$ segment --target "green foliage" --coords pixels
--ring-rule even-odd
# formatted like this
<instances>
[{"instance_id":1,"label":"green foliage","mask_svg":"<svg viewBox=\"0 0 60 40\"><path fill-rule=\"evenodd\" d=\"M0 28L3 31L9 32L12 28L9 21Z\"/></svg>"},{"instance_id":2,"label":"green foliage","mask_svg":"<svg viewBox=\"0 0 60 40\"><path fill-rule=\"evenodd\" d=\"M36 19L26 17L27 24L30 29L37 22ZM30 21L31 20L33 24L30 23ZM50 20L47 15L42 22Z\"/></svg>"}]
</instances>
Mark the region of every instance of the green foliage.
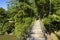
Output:
<instances>
[{"instance_id":1,"label":"green foliage","mask_svg":"<svg viewBox=\"0 0 60 40\"><path fill-rule=\"evenodd\" d=\"M47 18L45 18L42 20L45 25L49 25L51 21L51 19Z\"/></svg>"},{"instance_id":2,"label":"green foliage","mask_svg":"<svg viewBox=\"0 0 60 40\"><path fill-rule=\"evenodd\" d=\"M56 13L59 17L60 15L60 10L57 10Z\"/></svg>"},{"instance_id":3,"label":"green foliage","mask_svg":"<svg viewBox=\"0 0 60 40\"><path fill-rule=\"evenodd\" d=\"M24 21L26 21L22 24L19 21L18 23L15 23L15 32L14 32L17 37L21 37L22 39L23 37L27 37L27 35L29 31L29 27L31 23L31 19L29 17L28 18L25 18L25 20ZM24 35L23 34L24 34ZM23 35L23 36L22 35ZM26 36L25 36L26 35Z\"/></svg>"},{"instance_id":4,"label":"green foliage","mask_svg":"<svg viewBox=\"0 0 60 40\"><path fill-rule=\"evenodd\" d=\"M59 26L60 22L60 0L10 0L9 4L8 2L9 6L8 4L8 10L6 11L2 8L0 8L0 34L4 34L3 33L8 31L12 33L18 37L22 40L26 40L26 38L28 35L30 24L33 23L31 22L35 20L38 15L42 20L44 24L47 31L53 31L57 30L55 31L59 30L60 26L59 28L60 24Z\"/></svg>"},{"instance_id":5,"label":"green foliage","mask_svg":"<svg viewBox=\"0 0 60 40\"><path fill-rule=\"evenodd\" d=\"M28 36L29 27L31 23L34 16L34 13L35 12L33 8L29 5L26 3L22 2L18 2L16 5L16 7L12 6L13 7L9 8L9 12L11 13L7 14L10 16L9 21L14 21L14 25L15 29L14 28L13 34L15 35L22 40L27 38L24 38ZM32 15L33 14L31 18L31 13L31 12L28 11L32 11L33 12ZM10 7L10 6L9 5L9 7ZM11 26L11 25L10 24L10 26ZM11 28L10 27L10 29L11 29Z\"/></svg>"},{"instance_id":6,"label":"green foliage","mask_svg":"<svg viewBox=\"0 0 60 40\"><path fill-rule=\"evenodd\" d=\"M21 36L22 33L21 32L23 31L23 27L22 24L18 23L16 23L15 26L15 32L14 32L17 37Z\"/></svg>"},{"instance_id":7,"label":"green foliage","mask_svg":"<svg viewBox=\"0 0 60 40\"><path fill-rule=\"evenodd\" d=\"M6 11L2 8L0 8L0 14L4 14L5 12Z\"/></svg>"},{"instance_id":8,"label":"green foliage","mask_svg":"<svg viewBox=\"0 0 60 40\"><path fill-rule=\"evenodd\" d=\"M59 28L60 24L59 26L60 22L60 20L59 16L58 16L54 14L52 15L51 15L47 17L42 20L45 26L47 32L47 29L49 33L50 32L58 31L60 27Z\"/></svg>"},{"instance_id":9,"label":"green foliage","mask_svg":"<svg viewBox=\"0 0 60 40\"><path fill-rule=\"evenodd\" d=\"M46 0L39 0L39 3L44 4L42 3L46 3Z\"/></svg>"},{"instance_id":10,"label":"green foliage","mask_svg":"<svg viewBox=\"0 0 60 40\"><path fill-rule=\"evenodd\" d=\"M0 31L2 32L0 32L2 35L5 31L4 29L3 31L4 25L7 21L7 15L4 9L2 8L0 8Z\"/></svg>"},{"instance_id":11,"label":"green foliage","mask_svg":"<svg viewBox=\"0 0 60 40\"><path fill-rule=\"evenodd\" d=\"M0 23L0 34L2 34L1 27L2 29L2 23Z\"/></svg>"},{"instance_id":12,"label":"green foliage","mask_svg":"<svg viewBox=\"0 0 60 40\"><path fill-rule=\"evenodd\" d=\"M59 29L60 27L59 27L60 25L59 25L60 24L60 0L50 0L50 1L46 1L47 4L46 5L48 8L46 8L44 5L45 8L43 10L46 10L46 14L45 13L43 14L44 18L42 20L44 24L45 27L47 32L48 31L50 33L50 32L59 31ZM48 10L51 10L51 15ZM50 6L51 5L51 8L49 9ZM47 15L45 16L45 15ZM45 4L44 4L45 5ZM48 5L49 5L49 6ZM46 9L45 8L46 8ZM47 10L46 9L47 9ZM45 14L45 15L44 14Z\"/></svg>"}]
</instances>

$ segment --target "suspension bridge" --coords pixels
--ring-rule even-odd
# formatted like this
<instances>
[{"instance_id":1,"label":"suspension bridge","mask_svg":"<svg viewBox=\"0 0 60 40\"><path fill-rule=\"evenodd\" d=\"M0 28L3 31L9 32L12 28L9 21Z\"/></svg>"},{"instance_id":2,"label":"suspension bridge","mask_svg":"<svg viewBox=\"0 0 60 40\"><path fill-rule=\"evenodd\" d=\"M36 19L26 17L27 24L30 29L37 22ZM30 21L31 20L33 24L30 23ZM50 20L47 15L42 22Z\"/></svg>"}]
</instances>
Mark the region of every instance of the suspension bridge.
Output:
<instances>
[{"instance_id":1,"label":"suspension bridge","mask_svg":"<svg viewBox=\"0 0 60 40\"><path fill-rule=\"evenodd\" d=\"M44 34L43 29L42 31L42 27L39 20L36 20L30 31L29 36L27 39L28 40L46 40Z\"/></svg>"}]
</instances>

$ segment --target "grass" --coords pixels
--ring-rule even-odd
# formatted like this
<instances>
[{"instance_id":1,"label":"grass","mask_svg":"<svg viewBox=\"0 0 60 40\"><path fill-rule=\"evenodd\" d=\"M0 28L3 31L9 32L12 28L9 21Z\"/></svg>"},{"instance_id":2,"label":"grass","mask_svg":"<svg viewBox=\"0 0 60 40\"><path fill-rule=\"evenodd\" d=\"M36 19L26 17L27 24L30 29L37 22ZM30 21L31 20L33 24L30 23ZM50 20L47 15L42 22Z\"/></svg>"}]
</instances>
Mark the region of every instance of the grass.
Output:
<instances>
[{"instance_id":1,"label":"grass","mask_svg":"<svg viewBox=\"0 0 60 40\"><path fill-rule=\"evenodd\" d=\"M52 40L58 40L58 37L53 33L51 33L51 36Z\"/></svg>"},{"instance_id":2,"label":"grass","mask_svg":"<svg viewBox=\"0 0 60 40\"><path fill-rule=\"evenodd\" d=\"M0 35L0 40L20 40L18 38L12 35Z\"/></svg>"},{"instance_id":3,"label":"grass","mask_svg":"<svg viewBox=\"0 0 60 40\"><path fill-rule=\"evenodd\" d=\"M47 38L47 40L60 40L60 31L57 32L57 31L53 32L50 34L45 33L47 34L45 34Z\"/></svg>"},{"instance_id":4,"label":"grass","mask_svg":"<svg viewBox=\"0 0 60 40\"><path fill-rule=\"evenodd\" d=\"M51 33L49 36L49 34L45 34L47 38L47 40L58 40L58 38L55 33Z\"/></svg>"}]
</instances>

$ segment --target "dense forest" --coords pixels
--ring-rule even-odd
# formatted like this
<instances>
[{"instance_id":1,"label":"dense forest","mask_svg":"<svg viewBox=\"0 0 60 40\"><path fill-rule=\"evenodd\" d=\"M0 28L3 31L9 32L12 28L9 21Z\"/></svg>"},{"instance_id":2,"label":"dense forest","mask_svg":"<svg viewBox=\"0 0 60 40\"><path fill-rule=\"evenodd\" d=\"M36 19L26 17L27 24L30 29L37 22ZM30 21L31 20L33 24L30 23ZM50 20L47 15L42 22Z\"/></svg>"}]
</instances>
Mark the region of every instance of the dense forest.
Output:
<instances>
[{"instance_id":1,"label":"dense forest","mask_svg":"<svg viewBox=\"0 0 60 40\"><path fill-rule=\"evenodd\" d=\"M33 21L37 19L38 16L40 18L44 25L45 30L44 28L45 33L51 34L51 32L55 33L55 31L60 31L60 0L9 0L11 1L6 4L8 4L7 7L8 5L8 10L6 10L2 8L0 8L0 35L3 35L7 32L9 35L11 33L22 40L26 40L26 39L28 36L30 25L31 27L32 22L35 22Z\"/></svg>"}]
</instances>

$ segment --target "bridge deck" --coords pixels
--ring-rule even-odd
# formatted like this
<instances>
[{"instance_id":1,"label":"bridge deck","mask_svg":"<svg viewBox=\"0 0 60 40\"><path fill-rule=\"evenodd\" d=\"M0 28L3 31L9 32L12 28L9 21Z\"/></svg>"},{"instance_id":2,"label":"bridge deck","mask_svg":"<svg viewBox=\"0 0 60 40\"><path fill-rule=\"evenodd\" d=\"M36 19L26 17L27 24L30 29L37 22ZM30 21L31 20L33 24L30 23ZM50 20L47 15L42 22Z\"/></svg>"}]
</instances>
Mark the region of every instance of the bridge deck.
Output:
<instances>
[{"instance_id":1,"label":"bridge deck","mask_svg":"<svg viewBox=\"0 0 60 40\"><path fill-rule=\"evenodd\" d=\"M42 30L41 25L39 20L37 20L36 22L35 20L34 26L33 26L29 35L30 35L28 39L27 37L27 40L45 40L44 34Z\"/></svg>"}]
</instances>

